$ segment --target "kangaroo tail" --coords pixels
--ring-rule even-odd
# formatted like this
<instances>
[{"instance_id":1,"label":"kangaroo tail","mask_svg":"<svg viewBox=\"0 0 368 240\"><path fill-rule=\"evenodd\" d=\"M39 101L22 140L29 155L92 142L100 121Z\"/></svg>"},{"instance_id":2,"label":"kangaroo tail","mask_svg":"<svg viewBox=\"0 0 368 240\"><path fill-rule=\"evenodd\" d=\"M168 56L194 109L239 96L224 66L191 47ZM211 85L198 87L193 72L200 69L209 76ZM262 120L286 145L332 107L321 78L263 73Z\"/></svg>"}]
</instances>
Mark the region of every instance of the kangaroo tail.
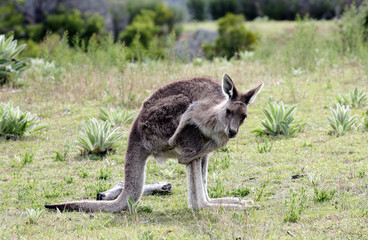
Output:
<instances>
[{"instance_id":1,"label":"kangaroo tail","mask_svg":"<svg viewBox=\"0 0 368 240\"><path fill-rule=\"evenodd\" d=\"M52 209L57 209L61 211L73 211L94 212L104 211L107 212L119 212L124 211L128 209L127 202L128 201L118 202L115 200L113 201L77 201L69 202L54 204L47 204L46 203L45 208Z\"/></svg>"},{"instance_id":2,"label":"kangaroo tail","mask_svg":"<svg viewBox=\"0 0 368 240\"><path fill-rule=\"evenodd\" d=\"M45 208L52 209L58 209L61 211L73 211L96 212L100 211L111 212L119 212L123 211L128 210L128 200L131 196L134 201L138 201L142 194L145 177L145 167L147 158L149 154L144 148L144 147L139 144L140 140L138 135L133 126L129 139L126 157L125 166L125 185L123 190L115 200L111 201L77 201L55 204L49 204L45 205Z\"/></svg>"}]
</instances>

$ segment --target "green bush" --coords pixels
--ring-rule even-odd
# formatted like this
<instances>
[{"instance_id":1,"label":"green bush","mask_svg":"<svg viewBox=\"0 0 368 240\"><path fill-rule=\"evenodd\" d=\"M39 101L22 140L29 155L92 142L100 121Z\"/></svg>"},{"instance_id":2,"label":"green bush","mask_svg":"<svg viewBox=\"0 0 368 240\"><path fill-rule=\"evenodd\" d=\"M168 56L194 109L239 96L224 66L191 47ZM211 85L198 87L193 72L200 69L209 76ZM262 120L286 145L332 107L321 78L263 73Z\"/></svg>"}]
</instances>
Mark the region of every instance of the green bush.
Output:
<instances>
[{"instance_id":1,"label":"green bush","mask_svg":"<svg viewBox=\"0 0 368 240\"><path fill-rule=\"evenodd\" d=\"M368 33L368 21L367 23L368 15L368 6L364 4L358 7L354 4L349 5L351 6L346 6L345 10L343 15L339 21L339 36L342 42L343 46L343 51L349 53L359 56L366 54L367 50L366 44Z\"/></svg>"},{"instance_id":2,"label":"green bush","mask_svg":"<svg viewBox=\"0 0 368 240\"><path fill-rule=\"evenodd\" d=\"M245 25L245 18L241 15L236 15L229 13L224 17L218 20L218 28L219 36L216 40L214 45L205 45L203 49L206 57L212 59L214 56L231 58L236 54L234 53L241 52L247 50L253 50L258 38L256 34L250 31L246 30Z\"/></svg>"},{"instance_id":3,"label":"green bush","mask_svg":"<svg viewBox=\"0 0 368 240\"><path fill-rule=\"evenodd\" d=\"M278 103L276 102L267 102L270 110L264 109L262 110L265 115L268 119L261 121L262 125L266 128L265 130L261 129L256 129L251 132L262 134L272 135L274 136L278 135L293 136L297 134L298 132L302 130L303 126L300 121L295 121L294 117L296 109L296 105L286 107L282 101Z\"/></svg>"},{"instance_id":4,"label":"green bush","mask_svg":"<svg viewBox=\"0 0 368 240\"><path fill-rule=\"evenodd\" d=\"M355 88L352 92L351 90L347 96L343 95L337 95L336 98L339 104L342 105L347 105L351 107L352 108L359 108L367 104L368 100L368 95L365 91L364 89L359 92L357 87L355 87Z\"/></svg>"},{"instance_id":5,"label":"green bush","mask_svg":"<svg viewBox=\"0 0 368 240\"><path fill-rule=\"evenodd\" d=\"M13 35L6 39L5 35L0 35L0 86L6 84L10 83L12 81L16 80L23 72L28 66L27 64L28 60L27 59L17 60L16 58L19 53L26 47L26 43L18 46L17 40L13 40Z\"/></svg>"},{"instance_id":6,"label":"green bush","mask_svg":"<svg viewBox=\"0 0 368 240\"><path fill-rule=\"evenodd\" d=\"M81 136L76 136L76 144L77 146L83 154L104 154L115 151L120 144L119 140L120 141L124 133L119 132L119 128L113 129L115 130L110 131L111 125L108 121L102 123L98 122L96 118L92 118L87 122L83 122L83 129L81 132Z\"/></svg>"},{"instance_id":7,"label":"green bush","mask_svg":"<svg viewBox=\"0 0 368 240\"><path fill-rule=\"evenodd\" d=\"M350 106L345 106L338 103L336 106L336 110L332 107L330 108L332 116L328 116L327 118L332 129L334 129L329 133L333 134L337 136L341 136L352 129L353 129L357 122L357 115L351 116L350 115L351 111L349 107Z\"/></svg>"},{"instance_id":8,"label":"green bush","mask_svg":"<svg viewBox=\"0 0 368 240\"><path fill-rule=\"evenodd\" d=\"M135 116L135 112L131 112L125 109L120 109L119 107L115 109L114 108L110 108L109 111L105 110L101 108L100 109L101 114L100 115L100 119L104 121L108 121L114 126L121 124L131 123L134 120Z\"/></svg>"},{"instance_id":9,"label":"green bush","mask_svg":"<svg viewBox=\"0 0 368 240\"><path fill-rule=\"evenodd\" d=\"M22 138L23 136L46 128L48 126L39 124L39 120L37 116L32 114L28 112L22 112L17 106L16 109L10 101L7 105L0 105L0 137L4 137L7 139L13 139Z\"/></svg>"},{"instance_id":10,"label":"green bush","mask_svg":"<svg viewBox=\"0 0 368 240\"><path fill-rule=\"evenodd\" d=\"M57 33L61 36L66 32L68 32L69 44L74 45L76 36L83 40L87 43L93 34L103 34L104 30L105 21L100 15L96 14L91 15L87 14L82 15L79 10L75 9L70 11L61 6L56 13L48 15L46 19L44 27L45 29L45 33L49 31L53 33Z\"/></svg>"},{"instance_id":11,"label":"green bush","mask_svg":"<svg viewBox=\"0 0 368 240\"><path fill-rule=\"evenodd\" d=\"M143 10L141 14L137 15L133 20L131 24L119 35L119 39L125 42L126 46L132 46L134 39L138 39L139 43L145 48L148 48L149 43L154 37L154 36L158 34L160 30L158 26L155 24L154 20L155 16L155 12L148 10Z\"/></svg>"}]
</instances>

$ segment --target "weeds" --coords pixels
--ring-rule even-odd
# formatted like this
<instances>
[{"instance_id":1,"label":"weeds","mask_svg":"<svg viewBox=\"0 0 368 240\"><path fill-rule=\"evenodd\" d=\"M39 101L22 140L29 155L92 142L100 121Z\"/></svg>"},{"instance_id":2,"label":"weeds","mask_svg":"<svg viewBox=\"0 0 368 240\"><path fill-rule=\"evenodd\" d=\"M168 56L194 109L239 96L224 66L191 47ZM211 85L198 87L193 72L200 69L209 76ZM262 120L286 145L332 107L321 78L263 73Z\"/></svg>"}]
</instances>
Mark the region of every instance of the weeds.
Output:
<instances>
[{"instance_id":1,"label":"weeds","mask_svg":"<svg viewBox=\"0 0 368 240\"><path fill-rule=\"evenodd\" d=\"M19 53L23 51L27 44L17 45L17 40L13 40L15 37L11 36L6 39L5 35L0 35L0 86L7 84L13 81L19 77L28 67L27 63L28 61L27 59L17 60L16 58Z\"/></svg>"},{"instance_id":2,"label":"weeds","mask_svg":"<svg viewBox=\"0 0 368 240\"><path fill-rule=\"evenodd\" d=\"M355 115L351 117L350 114L351 111L348 106L337 104L336 107L336 111L334 108L330 108L332 116L333 117L329 116L327 118L333 130L330 133L337 136L341 136L345 134L353 128L357 122L357 116Z\"/></svg>"},{"instance_id":3,"label":"weeds","mask_svg":"<svg viewBox=\"0 0 368 240\"><path fill-rule=\"evenodd\" d=\"M119 128L113 129L115 130L110 130L111 126L110 122L99 123L96 118L92 118L87 122L83 122L83 129L81 132L81 136L76 136L76 143L78 147L82 154L104 154L115 151L118 146L120 145L119 141L122 139L123 133L119 132Z\"/></svg>"},{"instance_id":4,"label":"weeds","mask_svg":"<svg viewBox=\"0 0 368 240\"><path fill-rule=\"evenodd\" d=\"M359 108L367 104L368 100L368 95L365 91L363 88L363 90L359 92L357 87L355 87L355 88L352 92L351 90L347 96L343 95L338 95L336 96L337 102L341 105L346 105L351 107L352 108Z\"/></svg>"},{"instance_id":5,"label":"weeds","mask_svg":"<svg viewBox=\"0 0 368 240\"><path fill-rule=\"evenodd\" d=\"M40 208L34 209L30 209L26 208L26 213L30 224L34 224L38 223L39 220L42 215L42 214L44 211L44 209L38 209Z\"/></svg>"},{"instance_id":6,"label":"weeds","mask_svg":"<svg viewBox=\"0 0 368 240\"><path fill-rule=\"evenodd\" d=\"M55 161L59 161L64 162L66 161L67 157L70 147L68 146L66 150L63 152L56 151L55 154L55 158L54 156Z\"/></svg>"},{"instance_id":7,"label":"weeds","mask_svg":"<svg viewBox=\"0 0 368 240\"><path fill-rule=\"evenodd\" d=\"M368 109L365 113L365 115L362 120L362 125L365 130L368 131Z\"/></svg>"},{"instance_id":8,"label":"weeds","mask_svg":"<svg viewBox=\"0 0 368 240\"><path fill-rule=\"evenodd\" d=\"M128 204L128 209L131 215L132 215L136 218L138 217L138 213L137 210L140 203L139 201L137 202L135 202L133 198L130 195L127 202Z\"/></svg>"},{"instance_id":9,"label":"weeds","mask_svg":"<svg viewBox=\"0 0 368 240\"><path fill-rule=\"evenodd\" d=\"M208 194L210 198L218 198L222 197L224 192L224 188L222 184L222 182L220 178L217 174L213 173L213 174L212 178L215 183L215 186L208 189Z\"/></svg>"},{"instance_id":10,"label":"weeds","mask_svg":"<svg viewBox=\"0 0 368 240\"><path fill-rule=\"evenodd\" d=\"M331 200L334 196L336 192L336 190L333 190L329 192L323 189L324 190L319 191L317 187L314 187L314 192L315 194L313 200L316 202L323 202Z\"/></svg>"},{"instance_id":11,"label":"weeds","mask_svg":"<svg viewBox=\"0 0 368 240\"><path fill-rule=\"evenodd\" d=\"M262 120L262 124L266 129L264 130L260 129L256 129L251 131L260 134L264 134L276 136L276 135L295 136L302 129L303 125L300 121L295 121L294 117L296 109L296 105L291 106L287 108L282 101L278 103L276 102L268 102L269 110L265 109L261 109L267 118L266 120Z\"/></svg>"},{"instance_id":12,"label":"weeds","mask_svg":"<svg viewBox=\"0 0 368 240\"><path fill-rule=\"evenodd\" d=\"M270 145L269 142L270 141L266 138L263 138L264 145L261 146L259 142L257 142L257 148L258 152L262 154L262 153L266 153L271 151L273 146L273 145L272 141Z\"/></svg>"},{"instance_id":13,"label":"weeds","mask_svg":"<svg viewBox=\"0 0 368 240\"><path fill-rule=\"evenodd\" d=\"M27 164L32 163L34 159L34 154L27 151L26 152L24 156L23 155L22 162L23 166Z\"/></svg>"},{"instance_id":14,"label":"weeds","mask_svg":"<svg viewBox=\"0 0 368 240\"><path fill-rule=\"evenodd\" d=\"M256 202L260 201L260 200L262 197L265 189L267 185L266 183L263 183L260 188L259 188L257 193L256 193L257 195L255 199L255 201L258 201Z\"/></svg>"},{"instance_id":15,"label":"weeds","mask_svg":"<svg viewBox=\"0 0 368 240\"><path fill-rule=\"evenodd\" d=\"M111 170L107 168L101 168L99 171L98 180L107 180L107 179L110 175L111 174Z\"/></svg>"},{"instance_id":16,"label":"weeds","mask_svg":"<svg viewBox=\"0 0 368 240\"><path fill-rule=\"evenodd\" d=\"M311 185L316 186L321 182L322 173L324 172L319 172L321 173L307 173L308 177L308 180Z\"/></svg>"},{"instance_id":17,"label":"weeds","mask_svg":"<svg viewBox=\"0 0 368 240\"><path fill-rule=\"evenodd\" d=\"M298 16L296 27L292 37L287 41L285 49L283 53L285 64L287 66L291 66L290 70L298 69L298 72L302 72L304 70L302 69L314 71L316 64L317 54L316 49L317 45L316 38L316 25L306 17L303 19Z\"/></svg>"},{"instance_id":18,"label":"weeds","mask_svg":"<svg viewBox=\"0 0 368 240\"><path fill-rule=\"evenodd\" d=\"M248 188L237 188L230 191L227 191L227 195L229 196L240 197L244 197L250 194L251 192L252 191Z\"/></svg>"},{"instance_id":19,"label":"weeds","mask_svg":"<svg viewBox=\"0 0 368 240\"><path fill-rule=\"evenodd\" d=\"M70 176L65 176L64 179L67 184L70 184L74 182L74 177Z\"/></svg>"},{"instance_id":20,"label":"weeds","mask_svg":"<svg viewBox=\"0 0 368 240\"><path fill-rule=\"evenodd\" d=\"M8 139L14 139L21 138L24 136L32 133L38 131L45 129L48 126L39 124L39 120L37 116L32 114L28 112L23 112L17 107L13 107L12 101L7 104L5 105L0 105L0 137L2 136Z\"/></svg>"},{"instance_id":21,"label":"weeds","mask_svg":"<svg viewBox=\"0 0 368 240\"><path fill-rule=\"evenodd\" d=\"M300 193L297 192L292 189L290 191L290 198L285 200L285 206L287 209L284 219L285 222L297 222L300 220L302 212L303 211L305 207L306 197L306 192L304 188L302 188Z\"/></svg>"},{"instance_id":22,"label":"weeds","mask_svg":"<svg viewBox=\"0 0 368 240\"><path fill-rule=\"evenodd\" d=\"M135 116L135 112L129 112L129 111L125 109L120 109L119 107L115 109L111 108L110 107L109 111L105 110L101 108L100 109L101 112L100 119L104 121L108 121L110 122L112 126L116 126L120 124L123 124L130 123L134 120Z\"/></svg>"}]
</instances>

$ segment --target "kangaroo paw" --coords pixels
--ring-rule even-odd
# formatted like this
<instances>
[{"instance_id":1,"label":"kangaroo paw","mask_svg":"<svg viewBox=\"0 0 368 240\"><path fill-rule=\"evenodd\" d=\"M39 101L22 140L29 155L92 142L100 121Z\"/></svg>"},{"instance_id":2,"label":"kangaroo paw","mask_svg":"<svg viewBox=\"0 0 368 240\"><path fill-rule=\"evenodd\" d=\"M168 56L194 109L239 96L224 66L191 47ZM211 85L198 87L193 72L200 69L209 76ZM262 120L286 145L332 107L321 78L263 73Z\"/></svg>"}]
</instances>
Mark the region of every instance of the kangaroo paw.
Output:
<instances>
[{"instance_id":1,"label":"kangaroo paw","mask_svg":"<svg viewBox=\"0 0 368 240\"><path fill-rule=\"evenodd\" d=\"M176 145L176 139L173 137L171 137L168 141L169 146L173 146Z\"/></svg>"}]
</instances>

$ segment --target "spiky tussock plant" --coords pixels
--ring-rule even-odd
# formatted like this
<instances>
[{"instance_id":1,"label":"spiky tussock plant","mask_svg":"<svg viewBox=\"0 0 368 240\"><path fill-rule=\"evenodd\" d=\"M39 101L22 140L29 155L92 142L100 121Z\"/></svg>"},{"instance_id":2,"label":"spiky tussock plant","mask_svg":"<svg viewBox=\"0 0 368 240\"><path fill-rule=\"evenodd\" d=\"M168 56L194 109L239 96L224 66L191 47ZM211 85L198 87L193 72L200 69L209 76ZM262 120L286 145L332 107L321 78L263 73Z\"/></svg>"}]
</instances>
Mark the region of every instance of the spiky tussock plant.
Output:
<instances>
[{"instance_id":1,"label":"spiky tussock plant","mask_svg":"<svg viewBox=\"0 0 368 240\"><path fill-rule=\"evenodd\" d=\"M261 122L265 129L256 129L251 132L262 134L272 135L274 136L278 135L293 136L297 134L298 132L302 130L303 124L301 124L301 121L295 121L294 117L296 110L297 105L286 107L282 101L278 103L276 102L268 102L269 110L263 108L262 110L265 115L267 119Z\"/></svg>"},{"instance_id":2,"label":"spiky tussock plant","mask_svg":"<svg viewBox=\"0 0 368 240\"><path fill-rule=\"evenodd\" d=\"M39 220L41 216L44 211L42 208L42 210L38 208L36 209L32 209L34 208L30 209L26 208L26 213L28 217L28 219L30 224L36 224Z\"/></svg>"},{"instance_id":3,"label":"spiky tussock plant","mask_svg":"<svg viewBox=\"0 0 368 240\"><path fill-rule=\"evenodd\" d=\"M120 144L123 134L122 132L119 132L119 128L114 128L116 129L111 130L111 123L107 121L105 122L99 122L96 118L91 118L89 121L83 122L82 126L83 128L81 132L81 136L76 136L76 144L77 146L83 154L104 154L115 151Z\"/></svg>"},{"instance_id":4,"label":"spiky tussock plant","mask_svg":"<svg viewBox=\"0 0 368 240\"><path fill-rule=\"evenodd\" d=\"M365 91L364 89L359 92L357 87L355 87L355 88L352 92L351 90L347 96L343 95L338 95L336 96L337 102L341 105L347 105L351 107L352 108L359 108L367 104L368 100L368 95Z\"/></svg>"},{"instance_id":5,"label":"spiky tussock plant","mask_svg":"<svg viewBox=\"0 0 368 240\"><path fill-rule=\"evenodd\" d=\"M0 105L0 137L4 137L7 139L14 139L21 138L24 136L43 129L47 128L47 125L39 124L39 120L37 116L32 114L29 112L25 112L21 111L19 107L13 107L12 101L4 105Z\"/></svg>"},{"instance_id":6,"label":"spiky tussock plant","mask_svg":"<svg viewBox=\"0 0 368 240\"><path fill-rule=\"evenodd\" d=\"M351 116L350 117L351 110L349 106L345 106L338 103L337 105L336 103L336 110L332 107L330 108L332 116L328 116L327 118L331 127L332 127L332 131L329 132L337 136L341 136L352 129L355 125L357 122L357 115Z\"/></svg>"},{"instance_id":7,"label":"spiky tussock plant","mask_svg":"<svg viewBox=\"0 0 368 240\"><path fill-rule=\"evenodd\" d=\"M21 73L28 67L27 63L28 61L27 59L19 60L16 59L17 55L27 46L24 44L17 46L17 40L13 40L13 35L6 39L5 35L0 35L0 86L6 84L20 76Z\"/></svg>"},{"instance_id":8,"label":"spiky tussock plant","mask_svg":"<svg viewBox=\"0 0 368 240\"><path fill-rule=\"evenodd\" d=\"M100 109L101 114L100 115L100 119L104 121L108 121L114 126L121 124L130 123L134 120L135 116L135 112L131 112L125 109L121 109L118 107L116 108L110 108L109 111L105 110L101 108Z\"/></svg>"}]
</instances>

